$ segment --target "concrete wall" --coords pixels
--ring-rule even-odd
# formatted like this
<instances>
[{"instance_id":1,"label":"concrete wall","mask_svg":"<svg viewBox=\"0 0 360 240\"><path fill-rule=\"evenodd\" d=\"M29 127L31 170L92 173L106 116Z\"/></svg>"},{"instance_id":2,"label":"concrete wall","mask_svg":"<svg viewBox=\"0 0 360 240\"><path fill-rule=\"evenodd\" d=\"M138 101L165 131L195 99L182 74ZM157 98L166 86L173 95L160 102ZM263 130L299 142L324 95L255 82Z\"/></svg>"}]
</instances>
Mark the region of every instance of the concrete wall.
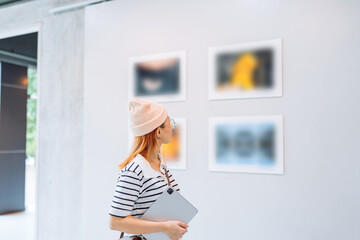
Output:
<instances>
[{"instance_id":1,"label":"concrete wall","mask_svg":"<svg viewBox=\"0 0 360 240\"><path fill-rule=\"evenodd\" d=\"M83 103L83 74L84 10L77 10L54 15L47 12L52 8L76 1L46 0L37 0L0 9L0 36L11 32L41 24L40 45L40 56L39 107L39 121L40 125L39 132L38 173L38 184L39 197L37 206L38 210L38 240L47 240L80 239L80 222L81 217L79 203L81 196L82 185Z\"/></svg>"},{"instance_id":2,"label":"concrete wall","mask_svg":"<svg viewBox=\"0 0 360 240\"><path fill-rule=\"evenodd\" d=\"M187 49L188 73L187 101L164 103L173 117L187 117L188 133L188 170L173 172L185 196L199 208L199 213L191 223L190 228L184 239L227 239L269 239L285 240L322 239L360 239L360 198L359 185L360 151L358 145L360 114L357 104L360 100L359 89L359 50L360 30L357 26L360 21L360 5L358 1L271 1L153 0L124 0L110 2L86 8L85 27L84 131L83 239L116 239L117 233L108 229L108 213L117 175L117 165L127 156L128 136L128 63L129 57ZM226 116L273 115L284 115L284 147L285 175L273 175L208 172L208 118ZM275 38L283 38L283 65L284 93L282 98L208 101L207 84L208 47Z\"/></svg>"}]
</instances>

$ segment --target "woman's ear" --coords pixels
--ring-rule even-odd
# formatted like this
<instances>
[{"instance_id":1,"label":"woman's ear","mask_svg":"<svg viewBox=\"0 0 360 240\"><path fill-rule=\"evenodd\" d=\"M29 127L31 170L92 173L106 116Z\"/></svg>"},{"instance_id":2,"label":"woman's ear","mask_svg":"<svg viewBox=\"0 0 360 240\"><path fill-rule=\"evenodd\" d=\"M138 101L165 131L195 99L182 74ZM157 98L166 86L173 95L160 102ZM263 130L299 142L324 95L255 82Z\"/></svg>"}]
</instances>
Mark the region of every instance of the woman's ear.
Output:
<instances>
[{"instance_id":1,"label":"woman's ear","mask_svg":"<svg viewBox=\"0 0 360 240\"><path fill-rule=\"evenodd\" d=\"M160 128L157 129L157 134L156 135L157 139L160 139L159 136L161 132L160 133Z\"/></svg>"}]
</instances>

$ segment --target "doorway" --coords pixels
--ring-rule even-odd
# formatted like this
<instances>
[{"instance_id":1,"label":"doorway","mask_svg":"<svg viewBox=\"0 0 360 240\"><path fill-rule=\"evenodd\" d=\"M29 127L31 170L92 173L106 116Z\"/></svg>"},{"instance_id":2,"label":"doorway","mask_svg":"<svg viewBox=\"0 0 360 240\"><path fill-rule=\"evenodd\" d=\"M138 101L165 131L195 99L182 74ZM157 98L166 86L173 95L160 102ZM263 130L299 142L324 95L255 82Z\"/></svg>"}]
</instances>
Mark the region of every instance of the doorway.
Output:
<instances>
[{"instance_id":1,"label":"doorway","mask_svg":"<svg viewBox=\"0 0 360 240\"><path fill-rule=\"evenodd\" d=\"M37 228L37 192L38 159L37 155L38 151L38 127L39 123L38 114L38 104L39 48L39 34L40 30L37 26L36 28L23 30L12 34L0 34L0 153L0 227L0 239L14 239L35 240L37 237L36 227Z\"/></svg>"}]
</instances>

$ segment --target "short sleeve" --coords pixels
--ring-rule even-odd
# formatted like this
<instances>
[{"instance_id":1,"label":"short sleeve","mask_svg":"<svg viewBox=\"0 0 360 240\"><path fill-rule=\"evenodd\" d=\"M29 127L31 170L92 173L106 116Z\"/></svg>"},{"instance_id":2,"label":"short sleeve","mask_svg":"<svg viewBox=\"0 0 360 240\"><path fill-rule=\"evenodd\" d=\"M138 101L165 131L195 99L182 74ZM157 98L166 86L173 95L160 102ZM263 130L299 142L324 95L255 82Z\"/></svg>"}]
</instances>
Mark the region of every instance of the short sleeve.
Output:
<instances>
[{"instance_id":1,"label":"short sleeve","mask_svg":"<svg viewBox=\"0 0 360 240\"><path fill-rule=\"evenodd\" d=\"M120 217L124 217L129 216L134 208L135 203L139 197L140 193L141 183L138 174L132 171L122 171L119 175L112 202L109 214L113 216Z\"/></svg>"}]
</instances>

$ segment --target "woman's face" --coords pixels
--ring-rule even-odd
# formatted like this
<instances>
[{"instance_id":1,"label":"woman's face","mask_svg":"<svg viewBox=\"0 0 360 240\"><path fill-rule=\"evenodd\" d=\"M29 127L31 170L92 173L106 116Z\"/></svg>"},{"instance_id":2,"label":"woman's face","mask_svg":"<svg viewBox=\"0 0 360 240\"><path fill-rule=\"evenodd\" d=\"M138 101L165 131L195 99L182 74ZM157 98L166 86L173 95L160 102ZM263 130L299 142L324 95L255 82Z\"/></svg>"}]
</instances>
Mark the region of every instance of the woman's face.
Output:
<instances>
[{"instance_id":1,"label":"woman's face","mask_svg":"<svg viewBox=\"0 0 360 240\"><path fill-rule=\"evenodd\" d=\"M172 135L172 127L170 123L170 120L169 115L166 119L166 121L164 123L164 128L159 127L158 134L160 144L166 144L170 143Z\"/></svg>"}]
</instances>

